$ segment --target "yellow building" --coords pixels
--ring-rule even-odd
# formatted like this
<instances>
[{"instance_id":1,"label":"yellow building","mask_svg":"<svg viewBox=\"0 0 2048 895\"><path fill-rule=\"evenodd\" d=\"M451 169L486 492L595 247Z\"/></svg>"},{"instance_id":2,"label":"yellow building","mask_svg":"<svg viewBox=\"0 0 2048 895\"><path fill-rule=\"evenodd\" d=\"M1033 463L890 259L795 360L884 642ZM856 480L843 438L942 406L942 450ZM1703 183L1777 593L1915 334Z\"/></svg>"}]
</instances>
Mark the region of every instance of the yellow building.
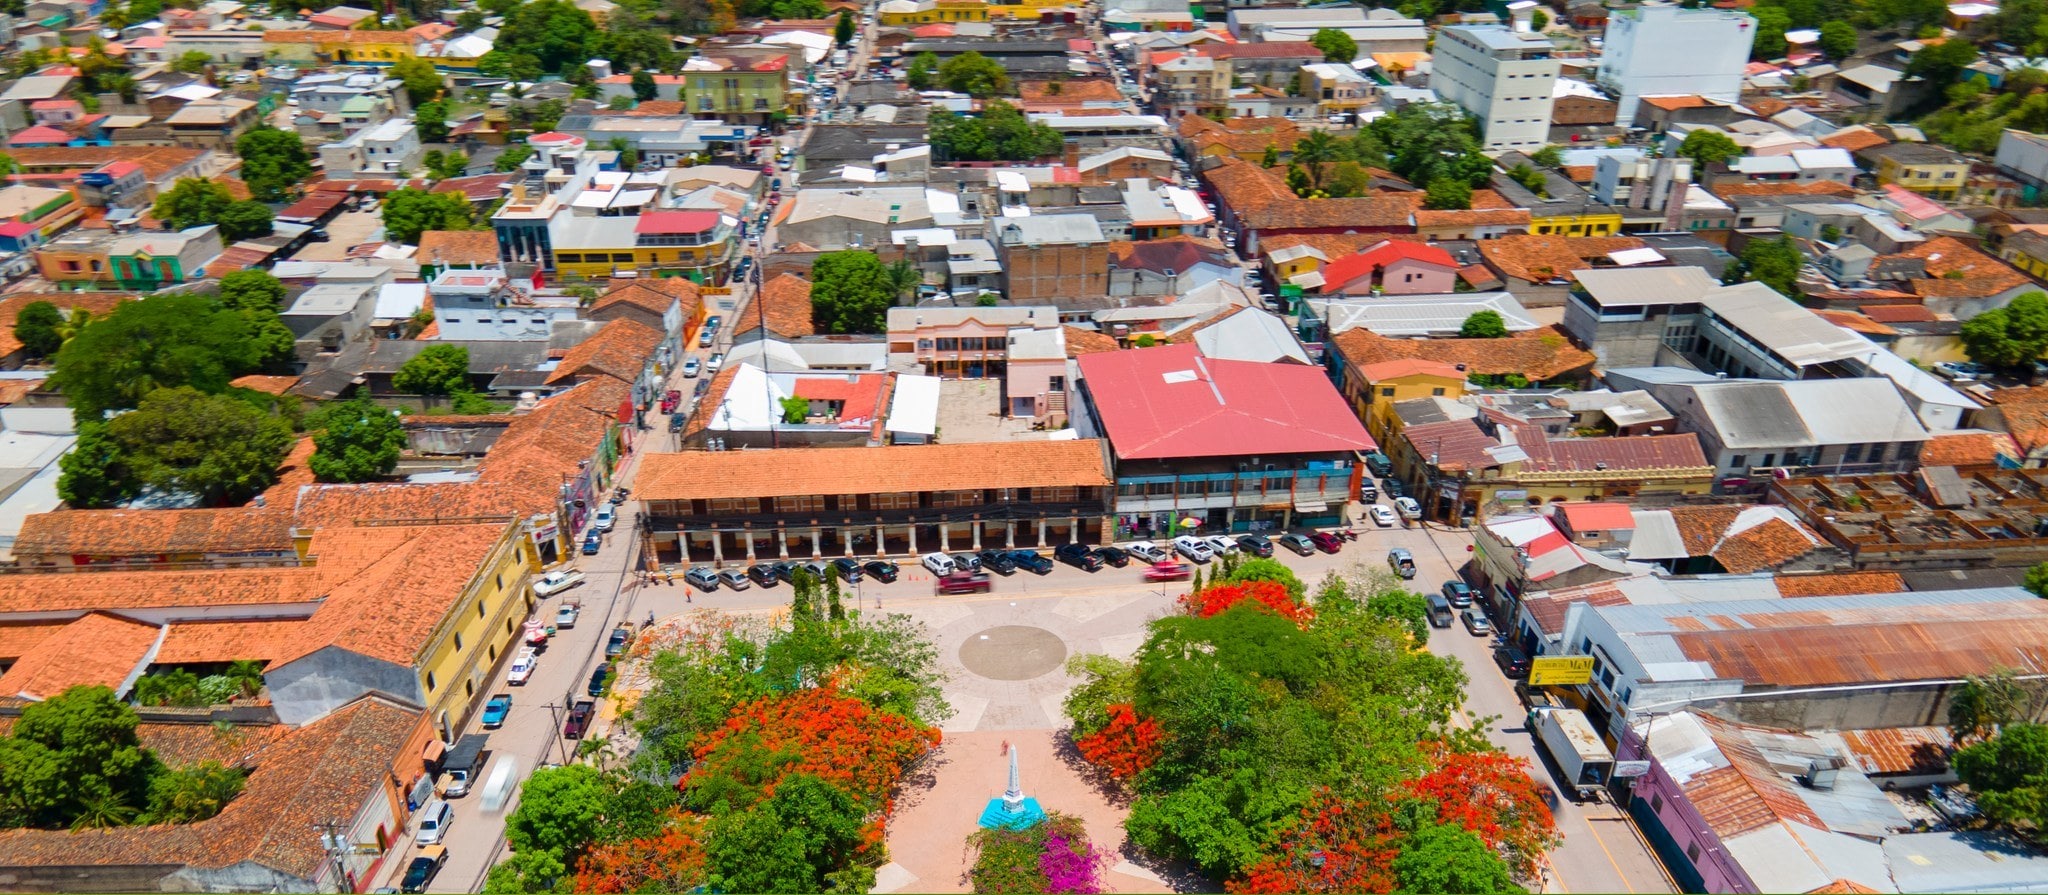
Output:
<instances>
[{"instance_id":1,"label":"yellow building","mask_svg":"<svg viewBox=\"0 0 2048 895\"><path fill-rule=\"evenodd\" d=\"M2001 258L2040 282L2048 282L2048 234L2030 231L2016 231L2003 240L1998 253Z\"/></svg>"},{"instance_id":2,"label":"yellow building","mask_svg":"<svg viewBox=\"0 0 2048 895\"><path fill-rule=\"evenodd\" d=\"M720 282L732 259L732 229L719 211L706 209L656 211L630 217L585 217L559 211L549 224L555 271L564 278L607 279L623 271L638 271L640 276L684 276L702 284Z\"/></svg>"},{"instance_id":3,"label":"yellow building","mask_svg":"<svg viewBox=\"0 0 2048 895\"><path fill-rule=\"evenodd\" d=\"M1083 5L1072 0L993 0L988 5L988 17L992 20L1037 21L1045 11L1073 8Z\"/></svg>"},{"instance_id":4,"label":"yellow building","mask_svg":"<svg viewBox=\"0 0 2048 895\"><path fill-rule=\"evenodd\" d=\"M924 24L970 22L987 22L990 18L990 6L985 0L889 0L879 7L877 17L879 25L890 27L910 27Z\"/></svg>"},{"instance_id":5,"label":"yellow building","mask_svg":"<svg viewBox=\"0 0 2048 895\"><path fill-rule=\"evenodd\" d=\"M414 56L417 42L413 35L405 31L310 30L306 31L265 31L263 37L267 55L275 61L321 65L362 64L386 65Z\"/></svg>"},{"instance_id":6,"label":"yellow building","mask_svg":"<svg viewBox=\"0 0 2048 895\"><path fill-rule=\"evenodd\" d=\"M1858 155L1868 162L1874 162L1874 171L1880 184L1897 184L1907 189L1939 198L1953 199L1958 196L1968 181L1970 166L1969 159L1947 148L1921 143L1893 143L1864 150Z\"/></svg>"},{"instance_id":7,"label":"yellow building","mask_svg":"<svg viewBox=\"0 0 2048 895\"><path fill-rule=\"evenodd\" d=\"M1614 235L1621 230L1623 219L1620 212L1588 213L1583 209L1577 214L1570 213L1563 209L1549 209L1539 207L1530 209L1528 230L1531 234L1597 237Z\"/></svg>"},{"instance_id":8,"label":"yellow building","mask_svg":"<svg viewBox=\"0 0 2048 895\"><path fill-rule=\"evenodd\" d=\"M417 653L414 664L433 724L443 732L460 730L482 684L502 655L517 648L521 639L523 622L538 601L529 588L529 575L536 562L530 547L531 539L520 521L502 523L493 543L448 612L443 615Z\"/></svg>"},{"instance_id":9,"label":"yellow building","mask_svg":"<svg viewBox=\"0 0 2048 895\"><path fill-rule=\"evenodd\" d=\"M1452 364L1416 359L1403 359L1358 366L1345 366L1340 391L1377 442L1383 445L1391 444L1402 425L1392 409L1396 403L1421 398L1438 397L1456 400L1466 393L1465 373Z\"/></svg>"}]
</instances>

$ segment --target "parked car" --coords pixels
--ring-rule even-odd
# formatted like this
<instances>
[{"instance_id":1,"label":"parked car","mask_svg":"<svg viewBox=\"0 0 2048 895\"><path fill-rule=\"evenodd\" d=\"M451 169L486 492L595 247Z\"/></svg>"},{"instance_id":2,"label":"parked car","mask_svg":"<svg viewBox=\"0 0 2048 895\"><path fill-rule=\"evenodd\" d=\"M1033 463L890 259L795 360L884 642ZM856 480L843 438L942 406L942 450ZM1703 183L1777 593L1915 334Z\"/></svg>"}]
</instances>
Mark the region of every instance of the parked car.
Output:
<instances>
[{"instance_id":1,"label":"parked car","mask_svg":"<svg viewBox=\"0 0 2048 895\"><path fill-rule=\"evenodd\" d=\"M670 417L668 425L668 430L672 433L679 433L683 430L688 418L685 414L677 414Z\"/></svg>"},{"instance_id":2,"label":"parked car","mask_svg":"<svg viewBox=\"0 0 2048 895\"><path fill-rule=\"evenodd\" d=\"M699 348L709 348L712 344L715 337L715 331L708 327L700 328L700 333L697 344Z\"/></svg>"},{"instance_id":3,"label":"parked car","mask_svg":"<svg viewBox=\"0 0 2048 895\"><path fill-rule=\"evenodd\" d=\"M496 694L489 699L481 712L480 723L484 729L495 729L502 726L505 721L513 702L511 694Z\"/></svg>"},{"instance_id":4,"label":"parked car","mask_svg":"<svg viewBox=\"0 0 2048 895\"><path fill-rule=\"evenodd\" d=\"M587 731L595 709L593 700L578 700L573 705L564 726L563 735L565 739L581 739Z\"/></svg>"},{"instance_id":5,"label":"parked car","mask_svg":"<svg viewBox=\"0 0 2048 895\"><path fill-rule=\"evenodd\" d=\"M704 328L715 331L721 328L722 324L722 315L709 315L704 322Z\"/></svg>"},{"instance_id":6,"label":"parked car","mask_svg":"<svg viewBox=\"0 0 2048 895\"><path fill-rule=\"evenodd\" d=\"M581 584L585 581L582 571L573 569L559 569L545 573L533 586L534 593L541 597L551 596Z\"/></svg>"},{"instance_id":7,"label":"parked car","mask_svg":"<svg viewBox=\"0 0 2048 895\"><path fill-rule=\"evenodd\" d=\"M1077 543L1069 543L1055 549L1054 556L1058 560L1090 572L1098 571L1103 565L1103 560L1088 545Z\"/></svg>"},{"instance_id":8,"label":"parked car","mask_svg":"<svg viewBox=\"0 0 2048 895\"><path fill-rule=\"evenodd\" d=\"M593 530L586 533L581 546L581 555L597 555L601 549L601 534Z\"/></svg>"},{"instance_id":9,"label":"parked car","mask_svg":"<svg viewBox=\"0 0 2048 895\"><path fill-rule=\"evenodd\" d=\"M1505 676L1511 679L1526 678L1530 671L1530 662L1528 657L1517 648L1504 644L1493 649L1493 658Z\"/></svg>"},{"instance_id":10,"label":"parked car","mask_svg":"<svg viewBox=\"0 0 2048 895\"><path fill-rule=\"evenodd\" d=\"M411 860L402 879L399 891L408 895L426 892L428 886L445 863L446 857L446 846L436 844L423 847L418 855Z\"/></svg>"},{"instance_id":11,"label":"parked car","mask_svg":"<svg viewBox=\"0 0 2048 895\"><path fill-rule=\"evenodd\" d=\"M992 549L984 551L974 558L976 564L972 566L962 563L955 564L967 571L978 571L982 570L1007 576L1013 574L1017 568L1017 564L1006 552Z\"/></svg>"},{"instance_id":12,"label":"parked car","mask_svg":"<svg viewBox=\"0 0 2048 895\"><path fill-rule=\"evenodd\" d=\"M992 591L992 578L985 572L953 571L938 578L935 583L935 593L946 595L969 593L986 593Z\"/></svg>"},{"instance_id":13,"label":"parked car","mask_svg":"<svg viewBox=\"0 0 2048 895\"><path fill-rule=\"evenodd\" d=\"M776 586L780 579L773 564L764 562L754 564L748 567L746 571L747 577L757 584L765 588Z\"/></svg>"},{"instance_id":14,"label":"parked car","mask_svg":"<svg viewBox=\"0 0 2048 895\"><path fill-rule=\"evenodd\" d=\"M748 589L750 581L746 573L742 570L735 568L729 568L718 571L717 576L719 582L728 588L735 591Z\"/></svg>"},{"instance_id":15,"label":"parked car","mask_svg":"<svg viewBox=\"0 0 2048 895\"><path fill-rule=\"evenodd\" d=\"M1325 532L1314 532L1307 536L1309 541L1317 548L1326 553L1334 554L1339 552L1342 548L1342 541L1335 535Z\"/></svg>"},{"instance_id":16,"label":"parked car","mask_svg":"<svg viewBox=\"0 0 2048 895\"><path fill-rule=\"evenodd\" d=\"M1213 550L1205 539L1194 536L1183 535L1173 539L1174 552L1198 564L1209 562L1214 556Z\"/></svg>"},{"instance_id":17,"label":"parked car","mask_svg":"<svg viewBox=\"0 0 2048 895\"><path fill-rule=\"evenodd\" d=\"M557 610L555 620L556 628L573 628L580 615L580 605L573 602L564 602Z\"/></svg>"},{"instance_id":18,"label":"parked car","mask_svg":"<svg viewBox=\"0 0 2048 895\"><path fill-rule=\"evenodd\" d=\"M1189 580L1192 575L1192 566L1187 563L1168 560L1154 563L1146 569L1143 575L1143 579L1148 582L1155 582Z\"/></svg>"},{"instance_id":19,"label":"parked car","mask_svg":"<svg viewBox=\"0 0 2048 895\"><path fill-rule=\"evenodd\" d=\"M1446 581L1441 588L1441 592L1451 605L1461 609L1471 606L1473 602L1473 592L1469 585L1461 581Z\"/></svg>"},{"instance_id":20,"label":"parked car","mask_svg":"<svg viewBox=\"0 0 2048 895\"><path fill-rule=\"evenodd\" d=\"M956 567L968 571L977 571L982 569L982 561L977 554L970 552L963 552L950 555Z\"/></svg>"},{"instance_id":21,"label":"parked car","mask_svg":"<svg viewBox=\"0 0 2048 895\"><path fill-rule=\"evenodd\" d=\"M415 836L416 843L423 846L437 844L443 839L448 825L452 822L454 815L452 808L447 802L435 798L420 810L420 823Z\"/></svg>"},{"instance_id":22,"label":"parked car","mask_svg":"<svg viewBox=\"0 0 2048 895\"><path fill-rule=\"evenodd\" d=\"M685 378L695 378L699 376L701 372L701 364L700 360L694 357L689 357L683 364L682 371ZM706 335L709 335L708 330Z\"/></svg>"},{"instance_id":23,"label":"parked car","mask_svg":"<svg viewBox=\"0 0 2048 895\"><path fill-rule=\"evenodd\" d=\"M810 575L815 584L822 586L828 578L834 577L831 565L824 561L809 561L798 564L798 569Z\"/></svg>"},{"instance_id":24,"label":"parked car","mask_svg":"<svg viewBox=\"0 0 2048 895\"><path fill-rule=\"evenodd\" d=\"M1398 521L1394 512L1391 508L1381 504L1373 504L1368 510L1368 516L1376 526L1385 528L1394 526Z\"/></svg>"},{"instance_id":25,"label":"parked car","mask_svg":"<svg viewBox=\"0 0 2048 895\"><path fill-rule=\"evenodd\" d=\"M1171 554L1151 541L1137 541L1124 548L1130 555L1149 563L1165 562Z\"/></svg>"},{"instance_id":26,"label":"parked car","mask_svg":"<svg viewBox=\"0 0 2048 895\"><path fill-rule=\"evenodd\" d=\"M1053 568L1053 561L1034 551L1026 550L1017 550L1009 553L1008 558L1018 567L1040 575L1049 574Z\"/></svg>"},{"instance_id":27,"label":"parked car","mask_svg":"<svg viewBox=\"0 0 2048 895\"><path fill-rule=\"evenodd\" d=\"M1462 621L1466 629L1474 636L1487 636L1493 634L1493 628L1490 622L1478 608L1467 608L1461 615Z\"/></svg>"},{"instance_id":28,"label":"parked car","mask_svg":"<svg viewBox=\"0 0 2048 895\"><path fill-rule=\"evenodd\" d=\"M694 586L707 593L716 591L719 586L719 580L717 574L707 566L696 566L687 570L684 575L685 585Z\"/></svg>"},{"instance_id":29,"label":"parked car","mask_svg":"<svg viewBox=\"0 0 2048 895\"><path fill-rule=\"evenodd\" d=\"M886 583L893 583L898 579L900 572L898 565L892 561L879 559L866 562L862 566L866 573L878 581Z\"/></svg>"},{"instance_id":30,"label":"parked car","mask_svg":"<svg viewBox=\"0 0 2048 895\"><path fill-rule=\"evenodd\" d=\"M1279 545L1296 553L1301 556L1308 556L1316 553L1317 545L1308 537L1298 533L1288 533L1279 537L1277 541Z\"/></svg>"},{"instance_id":31,"label":"parked car","mask_svg":"<svg viewBox=\"0 0 2048 895\"><path fill-rule=\"evenodd\" d=\"M588 682L586 691L588 695L594 698L601 697L605 692L607 681L611 668L610 663L600 663L594 670Z\"/></svg>"},{"instance_id":32,"label":"parked car","mask_svg":"<svg viewBox=\"0 0 2048 895\"><path fill-rule=\"evenodd\" d=\"M615 658L625 653L632 638L632 629L630 624L620 624L610 635L607 642L605 652L606 659Z\"/></svg>"},{"instance_id":33,"label":"parked car","mask_svg":"<svg viewBox=\"0 0 2048 895\"><path fill-rule=\"evenodd\" d=\"M612 505L604 505L599 507L593 516L592 521L593 528L600 532L609 532L613 530L616 524L616 513Z\"/></svg>"},{"instance_id":34,"label":"parked car","mask_svg":"<svg viewBox=\"0 0 2048 895\"><path fill-rule=\"evenodd\" d=\"M1363 460L1368 469L1375 477L1384 478L1391 474L1392 470L1391 460L1383 453L1377 450L1365 452Z\"/></svg>"},{"instance_id":35,"label":"parked car","mask_svg":"<svg viewBox=\"0 0 2048 895\"><path fill-rule=\"evenodd\" d=\"M1386 559L1391 571L1404 580L1413 579L1417 573L1417 568L1411 551L1406 548L1396 547L1389 550Z\"/></svg>"},{"instance_id":36,"label":"parked car","mask_svg":"<svg viewBox=\"0 0 2048 895\"><path fill-rule=\"evenodd\" d=\"M1379 495L1378 489L1372 482L1368 481L1361 485L1360 500L1368 502L1377 500Z\"/></svg>"},{"instance_id":37,"label":"parked car","mask_svg":"<svg viewBox=\"0 0 2048 895\"><path fill-rule=\"evenodd\" d=\"M1122 548L1111 546L1096 548L1095 553L1102 561L1108 565L1119 568L1127 566L1130 561L1130 554Z\"/></svg>"},{"instance_id":38,"label":"parked car","mask_svg":"<svg viewBox=\"0 0 2048 895\"><path fill-rule=\"evenodd\" d=\"M1404 519L1411 521L1420 520L1422 513L1419 504L1414 498L1405 496L1394 498L1394 506L1397 513Z\"/></svg>"},{"instance_id":39,"label":"parked car","mask_svg":"<svg viewBox=\"0 0 2048 895\"><path fill-rule=\"evenodd\" d=\"M1238 549L1245 553L1260 557L1272 557L1274 550L1272 541L1264 536L1256 534L1245 534L1237 537L1236 542Z\"/></svg>"},{"instance_id":40,"label":"parked car","mask_svg":"<svg viewBox=\"0 0 2048 895\"><path fill-rule=\"evenodd\" d=\"M526 647L521 650L512 663L507 675L508 683L515 685L524 685L531 677L537 667L538 658L536 650L530 647Z\"/></svg>"},{"instance_id":41,"label":"parked car","mask_svg":"<svg viewBox=\"0 0 2048 895\"><path fill-rule=\"evenodd\" d=\"M1217 534L1203 539L1210 546L1212 556L1219 557L1227 553L1236 552L1238 548L1235 539Z\"/></svg>"},{"instance_id":42,"label":"parked car","mask_svg":"<svg viewBox=\"0 0 2048 895\"><path fill-rule=\"evenodd\" d=\"M957 566L952 557L942 553L934 552L923 555L920 559L920 563L935 576L942 577L949 575L957 570Z\"/></svg>"},{"instance_id":43,"label":"parked car","mask_svg":"<svg viewBox=\"0 0 2048 895\"><path fill-rule=\"evenodd\" d=\"M865 575L860 561L850 558L842 557L832 560L830 565L832 571L836 573L838 577L848 583L860 582Z\"/></svg>"},{"instance_id":44,"label":"parked car","mask_svg":"<svg viewBox=\"0 0 2048 895\"><path fill-rule=\"evenodd\" d=\"M794 584L794 577L797 571L801 568L801 564L794 561L785 560L776 562L770 565L779 580Z\"/></svg>"},{"instance_id":45,"label":"parked car","mask_svg":"<svg viewBox=\"0 0 2048 895\"><path fill-rule=\"evenodd\" d=\"M721 370L725 356L723 352L713 354L705 364L704 368L706 373L715 375Z\"/></svg>"},{"instance_id":46,"label":"parked car","mask_svg":"<svg viewBox=\"0 0 2048 895\"><path fill-rule=\"evenodd\" d=\"M1954 381L1973 381L1989 378L1993 372L1991 368L1981 364L1964 362L1941 362L1933 365L1932 369L1937 374Z\"/></svg>"}]
</instances>

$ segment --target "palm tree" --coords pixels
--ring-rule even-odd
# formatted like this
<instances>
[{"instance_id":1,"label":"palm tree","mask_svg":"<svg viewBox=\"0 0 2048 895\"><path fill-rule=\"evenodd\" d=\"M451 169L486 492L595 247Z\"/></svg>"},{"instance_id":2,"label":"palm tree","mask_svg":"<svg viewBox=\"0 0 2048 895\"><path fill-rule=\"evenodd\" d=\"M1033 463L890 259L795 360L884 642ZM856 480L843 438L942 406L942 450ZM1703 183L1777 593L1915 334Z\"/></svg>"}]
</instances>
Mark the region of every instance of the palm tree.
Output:
<instances>
[{"instance_id":1,"label":"palm tree","mask_svg":"<svg viewBox=\"0 0 2048 895\"><path fill-rule=\"evenodd\" d=\"M104 829L126 825L136 817L138 811L127 804L123 795L111 792L100 792L80 799L80 812L73 822L71 830Z\"/></svg>"},{"instance_id":2,"label":"palm tree","mask_svg":"<svg viewBox=\"0 0 2048 895\"><path fill-rule=\"evenodd\" d=\"M1302 137L1294 147L1293 160L1305 170L1312 188L1320 188L1323 180L1325 163L1337 160L1337 140L1324 131L1316 130Z\"/></svg>"},{"instance_id":3,"label":"palm tree","mask_svg":"<svg viewBox=\"0 0 2048 895\"><path fill-rule=\"evenodd\" d=\"M896 297L900 297L906 293L912 292L915 288L923 284L923 274L907 259L900 259L884 268L885 281Z\"/></svg>"},{"instance_id":4,"label":"palm tree","mask_svg":"<svg viewBox=\"0 0 2048 895\"><path fill-rule=\"evenodd\" d=\"M243 696L255 696L264 685L263 672L264 662L257 660L239 660L230 664L224 675L236 682Z\"/></svg>"}]
</instances>

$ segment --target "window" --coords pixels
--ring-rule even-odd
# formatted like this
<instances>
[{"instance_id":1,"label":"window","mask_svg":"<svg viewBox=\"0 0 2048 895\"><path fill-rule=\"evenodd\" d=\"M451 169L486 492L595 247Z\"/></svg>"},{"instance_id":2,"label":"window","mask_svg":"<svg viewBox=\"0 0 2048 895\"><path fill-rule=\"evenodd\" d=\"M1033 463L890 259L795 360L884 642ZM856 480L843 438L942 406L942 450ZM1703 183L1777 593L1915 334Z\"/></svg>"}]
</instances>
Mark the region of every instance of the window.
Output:
<instances>
[{"instance_id":1,"label":"window","mask_svg":"<svg viewBox=\"0 0 2048 895\"><path fill-rule=\"evenodd\" d=\"M460 632L455 632L453 639L456 651L460 651L464 648L464 644L462 636Z\"/></svg>"},{"instance_id":2,"label":"window","mask_svg":"<svg viewBox=\"0 0 2048 895\"><path fill-rule=\"evenodd\" d=\"M1770 467L1775 465L1776 453L1766 453L1760 461L1760 465L1766 467Z\"/></svg>"},{"instance_id":3,"label":"window","mask_svg":"<svg viewBox=\"0 0 2048 895\"><path fill-rule=\"evenodd\" d=\"M1850 444L1845 448L1843 461L1847 463L1857 463L1861 462L1864 449L1864 445L1860 444Z\"/></svg>"},{"instance_id":4,"label":"window","mask_svg":"<svg viewBox=\"0 0 2048 895\"><path fill-rule=\"evenodd\" d=\"M437 682L433 672L429 672L426 676L426 688L428 693L432 693L437 687Z\"/></svg>"},{"instance_id":5,"label":"window","mask_svg":"<svg viewBox=\"0 0 2048 895\"><path fill-rule=\"evenodd\" d=\"M1064 391L1064 376L1053 376L1048 378L1048 391Z\"/></svg>"},{"instance_id":6,"label":"window","mask_svg":"<svg viewBox=\"0 0 2048 895\"><path fill-rule=\"evenodd\" d=\"M480 619L484 618L486 615L485 603L481 600L476 604L477 613ZM502 581L500 581L500 589L502 589Z\"/></svg>"},{"instance_id":7,"label":"window","mask_svg":"<svg viewBox=\"0 0 2048 895\"><path fill-rule=\"evenodd\" d=\"M1443 397L1446 393L1446 389L1439 387L1432 389L1432 396Z\"/></svg>"},{"instance_id":8,"label":"window","mask_svg":"<svg viewBox=\"0 0 2048 895\"><path fill-rule=\"evenodd\" d=\"M1686 854L1689 861L1697 862L1700 854L1700 849L1697 843L1689 844L1686 850Z\"/></svg>"},{"instance_id":9,"label":"window","mask_svg":"<svg viewBox=\"0 0 2048 895\"><path fill-rule=\"evenodd\" d=\"M1884 462L1887 446L1884 444L1873 444L1870 449L1867 460L1873 464Z\"/></svg>"},{"instance_id":10,"label":"window","mask_svg":"<svg viewBox=\"0 0 2048 895\"><path fill-rule=\"evenodd\" d=\"M937 346L937 350L944 351L957 351L960 347L960 340L957 338L940 338L936 340Z\"/></svg>"},{"instance_id":11,"label":"window","mask_svg":"<svg viewBox=\"0 0 2048 895\"><path fill-rule=\"evenodd\" d=\"M1384 397L1391 397L1395 395L1396 389L1392 387L1384 387L1380 389L1380 395Z\"/></svg>"},{"instance_id":12,"label":"window","mask_svg":"<svg viewBox=\"0 0 2048 895\"><path fill-rule=\"evenodd\" d=\"M1661 794L1654 794L1651 802L1653 813L1659 813L1660 815L1664 803Z\"/></svg>"},{"instance_id":13,"label":"window","mask_svg":"<svg viewBox=\"0 0 2048 895\"><path fill-rule=\"evenodd\" d=\"M1743 454L1737 454L1730 457L1729 466L1731 469L1738 470L1746 468L1747 455Z\"/></svg>"}]
</instances>

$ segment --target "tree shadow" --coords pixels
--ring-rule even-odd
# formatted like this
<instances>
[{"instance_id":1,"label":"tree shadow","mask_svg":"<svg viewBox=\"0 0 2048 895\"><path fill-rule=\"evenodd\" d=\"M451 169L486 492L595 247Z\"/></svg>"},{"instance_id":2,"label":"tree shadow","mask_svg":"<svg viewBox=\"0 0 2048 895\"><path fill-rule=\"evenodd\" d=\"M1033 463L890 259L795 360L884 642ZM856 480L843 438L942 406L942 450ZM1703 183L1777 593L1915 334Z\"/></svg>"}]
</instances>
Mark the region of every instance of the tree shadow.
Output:
<instances>
[{"instance_id":1,"label":"tree shadow","mask_svg":"<svg viewBox=\"0 0 2048 895\"><path fill-rule=\"evenodd\" d=\"M946 744L942 742L939 746L908 767L897 783L894 814L900 814L907 809L920 805L924 797L934 790L940 771L952 762L945 755Z\"/></svg>"},{"instance_id":2,"label":"tree shadow","mask_svg":"<svg viewBox=\"0 0 2048 895\"><path fill-rule=\"evenodd\" d=\"M1117 858L1138 866L1157 877L1175 893L1212 893L1222 891L1222 887L1206 877L1184 861L1163 859L1149 854L1134 844L1127 835L1115 851Z\"/></svg>"},{"instance_id":3,"label":"tree shadow","mask_svg":"<svg viewBox=\"0 0 2048 895\"><path fill-rule=\"evenodd\" d=\"M1070 727L1060 729L1054 736L1055 754L1068 771L1084 782L1108 803L1119 810L1128 811L1133 800L1133 795L1127 787L1106 770L1086 760L1074 744Z\"/></svg>"}]
</instances>

